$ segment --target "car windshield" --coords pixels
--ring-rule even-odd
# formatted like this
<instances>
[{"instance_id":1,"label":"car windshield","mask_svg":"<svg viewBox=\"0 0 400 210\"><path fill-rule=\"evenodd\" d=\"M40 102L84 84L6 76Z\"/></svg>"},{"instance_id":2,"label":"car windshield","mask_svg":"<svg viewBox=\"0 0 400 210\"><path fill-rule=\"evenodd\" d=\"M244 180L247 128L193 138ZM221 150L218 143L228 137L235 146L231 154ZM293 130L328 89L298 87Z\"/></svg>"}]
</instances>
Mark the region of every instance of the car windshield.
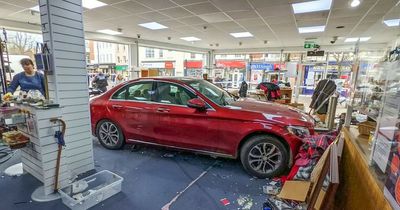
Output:
<instances>
[{"instance_id":1,"label":"car windshield","mask_svg":"<svg viewBox=\"0 0 400 210\"><path fill-rule=\"evenodd\" d=\"M233 96L226 91L207 81L203 80L190 80L188 81L183 81L187 84L194 88L200 92L206 97L215 103L221 106L225 106L229 105L235 100Z\"/></svg>"}]
</instances>

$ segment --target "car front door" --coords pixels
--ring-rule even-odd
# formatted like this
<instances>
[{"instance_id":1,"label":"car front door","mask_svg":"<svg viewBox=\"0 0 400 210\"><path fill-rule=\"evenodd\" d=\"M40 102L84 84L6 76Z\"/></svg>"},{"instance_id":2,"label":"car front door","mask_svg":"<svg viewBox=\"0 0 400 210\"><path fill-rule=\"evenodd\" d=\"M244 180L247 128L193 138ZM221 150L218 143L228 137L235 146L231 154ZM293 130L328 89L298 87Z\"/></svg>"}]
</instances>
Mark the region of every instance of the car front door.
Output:
<instances>
[{"instance_id":1,"label":"car front door","mask_svg":"<svg viewBox=\"0 0 400 210\"><path fill-rule=\"evenodd\" d=\"M113 110L113 114L117 116L119 120L118 123L123 129L128 141L136 140L143 141L147 141L151 142L154 141L155 135L153 131L153 127L155 119L155 114L156 104L154 104L154 98L153 81L141 81L132 83L125 86L116 92L112 97L110 101L109 108Z\"/></svg>"},{"instance_id":2,"label":"car front door","mask_svg":"<svg viewBox=\"0 0 400 210\"><path fill-rule=\"evenodd\" d=\"M157 121L154 126L154 133L156 133L158 143L178 147L199 150L209 150L208 145L208 111L200 111L193 108L188 108L187 103L189 100L197 97L195 94L186 88L178 84L166 82L156 82L156 98L157 107L156 109Z\"/></svg>"}]
</instances>

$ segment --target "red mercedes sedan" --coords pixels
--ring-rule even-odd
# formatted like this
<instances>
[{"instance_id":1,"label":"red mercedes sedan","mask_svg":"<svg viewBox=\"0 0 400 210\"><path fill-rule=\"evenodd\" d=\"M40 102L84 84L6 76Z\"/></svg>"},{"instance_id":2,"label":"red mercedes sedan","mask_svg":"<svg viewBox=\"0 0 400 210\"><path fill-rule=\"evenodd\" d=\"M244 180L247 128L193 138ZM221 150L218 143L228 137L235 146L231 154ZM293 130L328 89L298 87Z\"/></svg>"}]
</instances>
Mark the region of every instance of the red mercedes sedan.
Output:
<instances>
[{"instance_id":1,"label":"red mercedes sedan","mask_svg":"<svg viewBox=\"0 0 400 210\"><path fill-rule=\"evenodd\" d=\"M273 177L280 175L292 164L293 154L297 150L301 143L300 137L314 132L314 120L306 114L298 110L281 105L248 99L236 99L224 90L205 80L186 78L143 78L123 83L113 88L97 98L92 99L90 104L92 132L104 147L110 149L119 149L126 143L141 143L157 145L200 153L231 158L239 158L245 170L251 175L262 178Z\"/></svg>"}]
</instances>

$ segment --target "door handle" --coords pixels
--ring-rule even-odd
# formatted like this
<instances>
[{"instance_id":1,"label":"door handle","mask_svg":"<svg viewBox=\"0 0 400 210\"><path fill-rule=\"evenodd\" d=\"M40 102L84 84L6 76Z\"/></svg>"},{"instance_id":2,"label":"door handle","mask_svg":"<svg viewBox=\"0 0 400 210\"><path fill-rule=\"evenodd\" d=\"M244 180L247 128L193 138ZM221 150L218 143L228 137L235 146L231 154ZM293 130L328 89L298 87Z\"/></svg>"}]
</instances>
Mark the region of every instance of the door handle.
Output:
<instances>
[{"instance_id":1,"label":"door handle","mask_svg":"<svg viewBox=\"0 0 400 210\"><path fill-rule=\"evenodd\" d=\"M171 109L161 107L157 109L157 112L164 113L168 113L170 110Z\"/></svg>"},{"instance_id":2,"label":"door handle","mask_svg":"<svg viewBox=\"0 0 400 210\"><path fill-rule=\"evenodd\" d=\"M124 107L120 105L112 105L112 108L115 109L122 109Z\"/></svg>"}]
</instances>

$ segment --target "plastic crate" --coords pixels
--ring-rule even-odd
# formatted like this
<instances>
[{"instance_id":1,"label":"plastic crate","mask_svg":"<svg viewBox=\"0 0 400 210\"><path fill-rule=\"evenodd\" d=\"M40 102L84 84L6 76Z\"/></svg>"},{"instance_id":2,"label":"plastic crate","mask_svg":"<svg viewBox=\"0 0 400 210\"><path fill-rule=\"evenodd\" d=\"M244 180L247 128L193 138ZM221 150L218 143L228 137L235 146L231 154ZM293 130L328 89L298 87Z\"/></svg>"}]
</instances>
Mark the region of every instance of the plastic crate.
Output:
<instances>
[{"instance_id":1,"label":"plastic crate","mask_svg":"<svg viewBox=\"0 0 400 210\"><path fill-rule=\"evenodd\" d=\"M123 178L118 175L107 170L104 170L87 177L77 181L59 190L63 203L73 210L85 210L120 192ZM83 192L75 193L72 192L73 185L78 182L86 182L89 186L82 191ZM77 199L73 196L78 196L81 197Z\"/></svg>"}]
</instances>

